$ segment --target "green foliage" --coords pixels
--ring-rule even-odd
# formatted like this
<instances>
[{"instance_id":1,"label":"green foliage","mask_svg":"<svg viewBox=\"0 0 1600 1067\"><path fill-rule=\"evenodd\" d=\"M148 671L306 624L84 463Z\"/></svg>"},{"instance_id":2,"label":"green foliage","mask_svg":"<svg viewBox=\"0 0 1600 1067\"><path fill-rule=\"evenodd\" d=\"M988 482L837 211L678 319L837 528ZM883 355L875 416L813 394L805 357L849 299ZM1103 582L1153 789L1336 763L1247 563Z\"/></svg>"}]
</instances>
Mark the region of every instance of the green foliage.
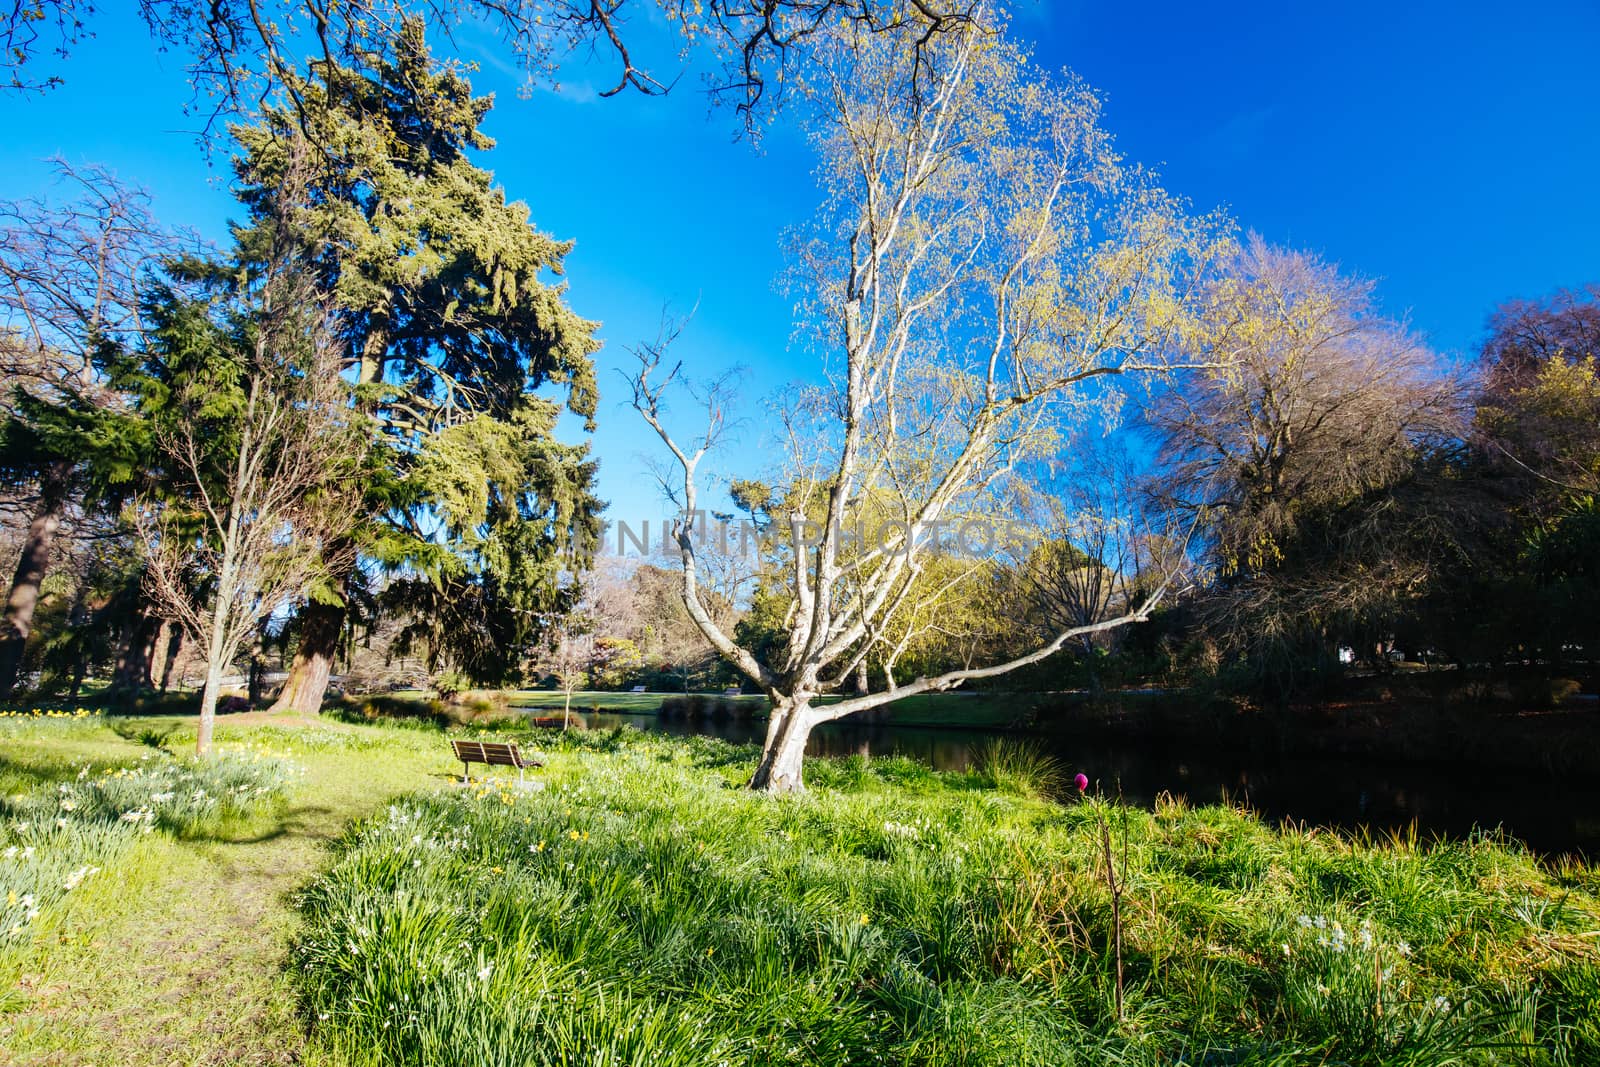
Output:
<instances>
[{"instance_id":1,"label":"green foliage","mask_svg":"<svg viewBox=\"0 0 1600 1067\"><path fill-rule=\"evenodd\" d=\"M255 752L223 751L214 758L187 761L164 753L147 755L134 765L93 769L84 765L70 782L62 783L53 793L24 795L4 801L0 808L6 817L18 820L13 829L22 832L64 822L123 824L143 833L156 827L180 834L190 834L213 828L247 814L280 795L295 773L290 763Z\"/></svg>"},{"instance_id":2,"label":"green foliage","mask_svg":"<svg viewBox=\"0 0 1600 1067\"><path fill-rule=\"evenodd\" d=\"M1272 829L1242 811L1174 805L1116 815L1130 837L1123 914L1128 976L1126 1018L1111 1013L1111 914L1100 866L1097 799L1063 806L993 790L983 775L938 774L904 760L815 761L812 794L773 800L728 787L750 774L755 751L699 739L544 734L547 788L525 793L508 781L398 802L345 841L337 862L302 898L307 927L292 967L317 1044L351 1062L434 1064L637 1062L694 1063L1102 1064L1213 1063L1470 1064L1583 1062L1597 1033L1593 930L1600 908L1591 892L1560 886L1527 854L1491 841L1359 844L1328 833Z\"/></svg>"},{"instance_id":3,"label":"green foliage","mask_svg":"<svg viewBox=\"0 0 1600 1067\"><path fill-rule=\"evenodd\" d=\"M332 297L346 370L356 382L356 405L373 426L365 505L349 530L360 551L394 576L381 600L368 604L407 618L398 648L420 646L432 668L446 662L484 683L515 680L547 614L565 609L559 573L584 566L598 541L598 503L591 494L595 468L585 445L562 445L553 438L560 406L535 392L553 384L591 429L598 396L592 362L595 324L577 316L566 303L564 286L552 281L571 246L533 228L526 205L512 201L469 156L494 146L479 128L491 101L474 95L458 64L438 62L428 50L421 19L401 25L390 49L361 70L323 61L288 86L297 102L267 108L258 124L233 130L242 150L235 164L249 220L236 230L241 265L264 262L272 252L274 219L291 218L317 286ZM311 584L307 598L355 611L360 595L360 573L342 570Z\"/></svg>"}]
</instances>

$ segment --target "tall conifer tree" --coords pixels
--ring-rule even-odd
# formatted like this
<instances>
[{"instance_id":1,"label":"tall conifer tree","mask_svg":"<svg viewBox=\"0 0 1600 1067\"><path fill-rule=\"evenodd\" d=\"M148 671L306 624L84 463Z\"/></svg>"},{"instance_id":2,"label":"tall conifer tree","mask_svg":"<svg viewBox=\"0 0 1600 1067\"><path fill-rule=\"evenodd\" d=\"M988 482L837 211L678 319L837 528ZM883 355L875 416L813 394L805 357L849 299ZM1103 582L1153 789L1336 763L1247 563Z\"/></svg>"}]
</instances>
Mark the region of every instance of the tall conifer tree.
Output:
<instances>
[{"instance_id":1,"label":"tall conifer tree","mask_svg":"<svg viewBox=\"0 0 1600 1067\"><path fill-rule=\"evenodd\" d=\"M343 368L356 384L356 402L370 418L376 438L365 505L348 530L363 559L388 569L416 620L406 633L425 642L431 660L447 659L486 681L514 675L518 650L533 641L540 617L561 607L558 574L583 563L598 537L598 504L590 490L595 467L583 445L561 445L553 438L562 403L592 428L597 392L591 355L598 349L595 327L567 306L565 285L554 281L571 246L533 228L526 205L512 201L468 155L494 146L479 128L492 100L476 96L457 66L431 57L420 20L406 22L386 53L358 70L323 62L292 87L295 105L268 109L260 123L235 130L242 150L235 166L249 218L235 230L242 267L264 256L273 220L286 214L278 198L286 170L312 160L303 203L292 206L319 289L332 295ZM362 577L358 570L331 568L308 588L300 616L298 653L277 706L307 712L318 707ZM559 401L537 391L556 386Z\"/></svg>"}]
</instances>

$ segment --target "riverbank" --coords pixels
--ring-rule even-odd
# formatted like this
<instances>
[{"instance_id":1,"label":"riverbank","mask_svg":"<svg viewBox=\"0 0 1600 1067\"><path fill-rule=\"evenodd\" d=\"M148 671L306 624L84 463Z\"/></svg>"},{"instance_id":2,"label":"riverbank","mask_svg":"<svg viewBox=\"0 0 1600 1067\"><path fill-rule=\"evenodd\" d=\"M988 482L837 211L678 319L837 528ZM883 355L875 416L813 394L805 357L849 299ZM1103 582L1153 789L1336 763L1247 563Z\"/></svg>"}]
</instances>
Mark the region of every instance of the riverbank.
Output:
<instances>
[{"instance_id":1,"label":"riverbank","mask_svg":"<svg viewBox=\"0 0 1600 1067\"><path fill-rule=\"evenodd\" d=\"M253 713L222 718L219 741L271 752L304 768L277 804L199 837L156 831L40 918L40 935L7 951L0 1042L15 1063L476 1064L484 1063L1039 1064L1504 1062L1585 1063L1600 1057L1600 869L1570 862L1549 867L1512 842L1357 841L1322 830L1276 829L1237 809L1164 803L1147 812L1077 795L1053 765L1012 747L961 773L939 773L905 758L809 760L807 796L769 799L738 789L754 763L752 747L615 730L530 732L521 741L544 755L538 790L518 790L504 774L463 790L443 736L435 731L284 719ZM193 742L190 719L90 719L28 724L24 745L9 737L0 764L8 792L51 794L87 762L99 774ZM1120 892L1115 916L1103 858L1108 834ZM1123 943L1122 1011L1117 1011L1116 935Z\"/></svg>"},{"instance_id":2,"label":"riverbank","mask_svg":"<svg viewBox=\"0 0 1600 1067\"><path fill-rule=\"evenodd\" d=\"M1600 1056L1600 882L1593 867L1547 869L1514 844L1483 840L1432 846L1404 839L1364 845L1320 830L1274 830L1239 810L1165 803L1146 813L1089 797L1053 804L1038 791L1059 786L1050 767L1017 755L959 774L937 774L906 759L812 761L809 796L772 799L743 792L753 752L706 739L595 731L546 736L541 792L500 785L415 795L365 825L305 896L307 931L293 965L325 1048L353 1063L960 1064L1463 1064L1589 1062ZM1105 872L1108 844L1118 888L1115 899Z\"/></svg>"},{"instance_id":3,"label":"riverbank","mask_svg":"<svg viewBox=\"0 0 1600 1067\"><path fill-rule=\"evenodd\" d=\"M1069 732L1078 739L1185 746L1199 752L1376 760L1431 766L1600 776L1600 706L1592 697L1571 699L1565 706L1526 710L1504 700L1471 702L1439 695L1415 678L1368 689L1347 699L1293 704L1275 712L1235 699L1209 698L1187 690L1036 693L958 692L919 695L885 707L872 716L849 721L881 726L1009 732ZM420 692L347 698L342 714L376 718L434 718L441 725L558 720L564 702L561 694L520 690L479 706L430 704ZM570 705L576 712L653 715L678 694L577 692ZM765 698L748 695L731 698L705 694L711 719L764 719Z\"/></svg>"}]
</instances>

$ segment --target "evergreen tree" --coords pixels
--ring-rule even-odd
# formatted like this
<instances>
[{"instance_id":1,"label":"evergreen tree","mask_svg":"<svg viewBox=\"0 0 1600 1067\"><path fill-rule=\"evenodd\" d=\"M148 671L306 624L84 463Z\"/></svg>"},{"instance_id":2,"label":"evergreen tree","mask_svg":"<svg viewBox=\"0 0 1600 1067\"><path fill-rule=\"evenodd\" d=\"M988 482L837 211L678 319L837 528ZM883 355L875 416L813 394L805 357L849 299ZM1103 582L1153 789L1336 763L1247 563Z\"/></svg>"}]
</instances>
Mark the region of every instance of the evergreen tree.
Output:
<instances>
[{"instance_id":1,"label":"evergreen tree","mask_svg":"<svg viewBox=\"0 0 1600 1067\"><path fill-rule=\"evenodd\" d=\"M592 424L597 395L592 361L594 327L566 304L565 286L552 282L571 246L533 228L526 205L511 201L467 155L493 146L479 127L492 102L474 94L457 66L433 60L419 20L404 23L388 52L360 70L324 61L290 87L297 104L267 110L260 124L235 130L242 151L235 165L249 219L236 230L241 268L266 256L276 219L292 212L306 249L299 258L333 300L343 371L356 383L356 402L371 419L375 436L365 504L347 532L362 557L394 574L417 621L410 633L427 643L431 660L448 659L481 678L498 680L515 673L514 652L530 640L530 621L552 607L558 571L582 565L597 538L599 505L590 490L594 469L583 447L556 445L553 436L560 406L535 391L548 384L562 388L566 407ZM277 706L312 712L318 706L364 575L359 568L331 568L308 588L300 615L298 653ZM297 205L280 204L284 188L302 188ZM284 174L304 167L308 180L285 184Z\"/></svg>"}]
</instances>

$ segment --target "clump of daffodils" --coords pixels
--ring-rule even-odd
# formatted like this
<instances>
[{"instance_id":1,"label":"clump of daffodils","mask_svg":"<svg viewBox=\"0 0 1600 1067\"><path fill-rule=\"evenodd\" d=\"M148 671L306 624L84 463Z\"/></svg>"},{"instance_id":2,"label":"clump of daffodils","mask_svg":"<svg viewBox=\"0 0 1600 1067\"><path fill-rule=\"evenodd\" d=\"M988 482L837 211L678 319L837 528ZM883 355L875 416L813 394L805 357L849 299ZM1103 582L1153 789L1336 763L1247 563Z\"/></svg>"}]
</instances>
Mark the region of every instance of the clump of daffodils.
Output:
<instances>
[{"instance_id":1,"label":"clump of daffodils","mask_svg":"<svg viewBox=\"0 0 1600 1067\"><path fill-rule=\"evenodd\" d=\"M112 867L121 851L139 838L162 827L180 832L253 811L278 797L299 769L265 750L226 751L209 760L193 761L151 754L130 765L101 768L80 766L74 778L51 789L11 796L0 801L0 942L28 937L42 912Z\"/></svg>"}]
</instances>

